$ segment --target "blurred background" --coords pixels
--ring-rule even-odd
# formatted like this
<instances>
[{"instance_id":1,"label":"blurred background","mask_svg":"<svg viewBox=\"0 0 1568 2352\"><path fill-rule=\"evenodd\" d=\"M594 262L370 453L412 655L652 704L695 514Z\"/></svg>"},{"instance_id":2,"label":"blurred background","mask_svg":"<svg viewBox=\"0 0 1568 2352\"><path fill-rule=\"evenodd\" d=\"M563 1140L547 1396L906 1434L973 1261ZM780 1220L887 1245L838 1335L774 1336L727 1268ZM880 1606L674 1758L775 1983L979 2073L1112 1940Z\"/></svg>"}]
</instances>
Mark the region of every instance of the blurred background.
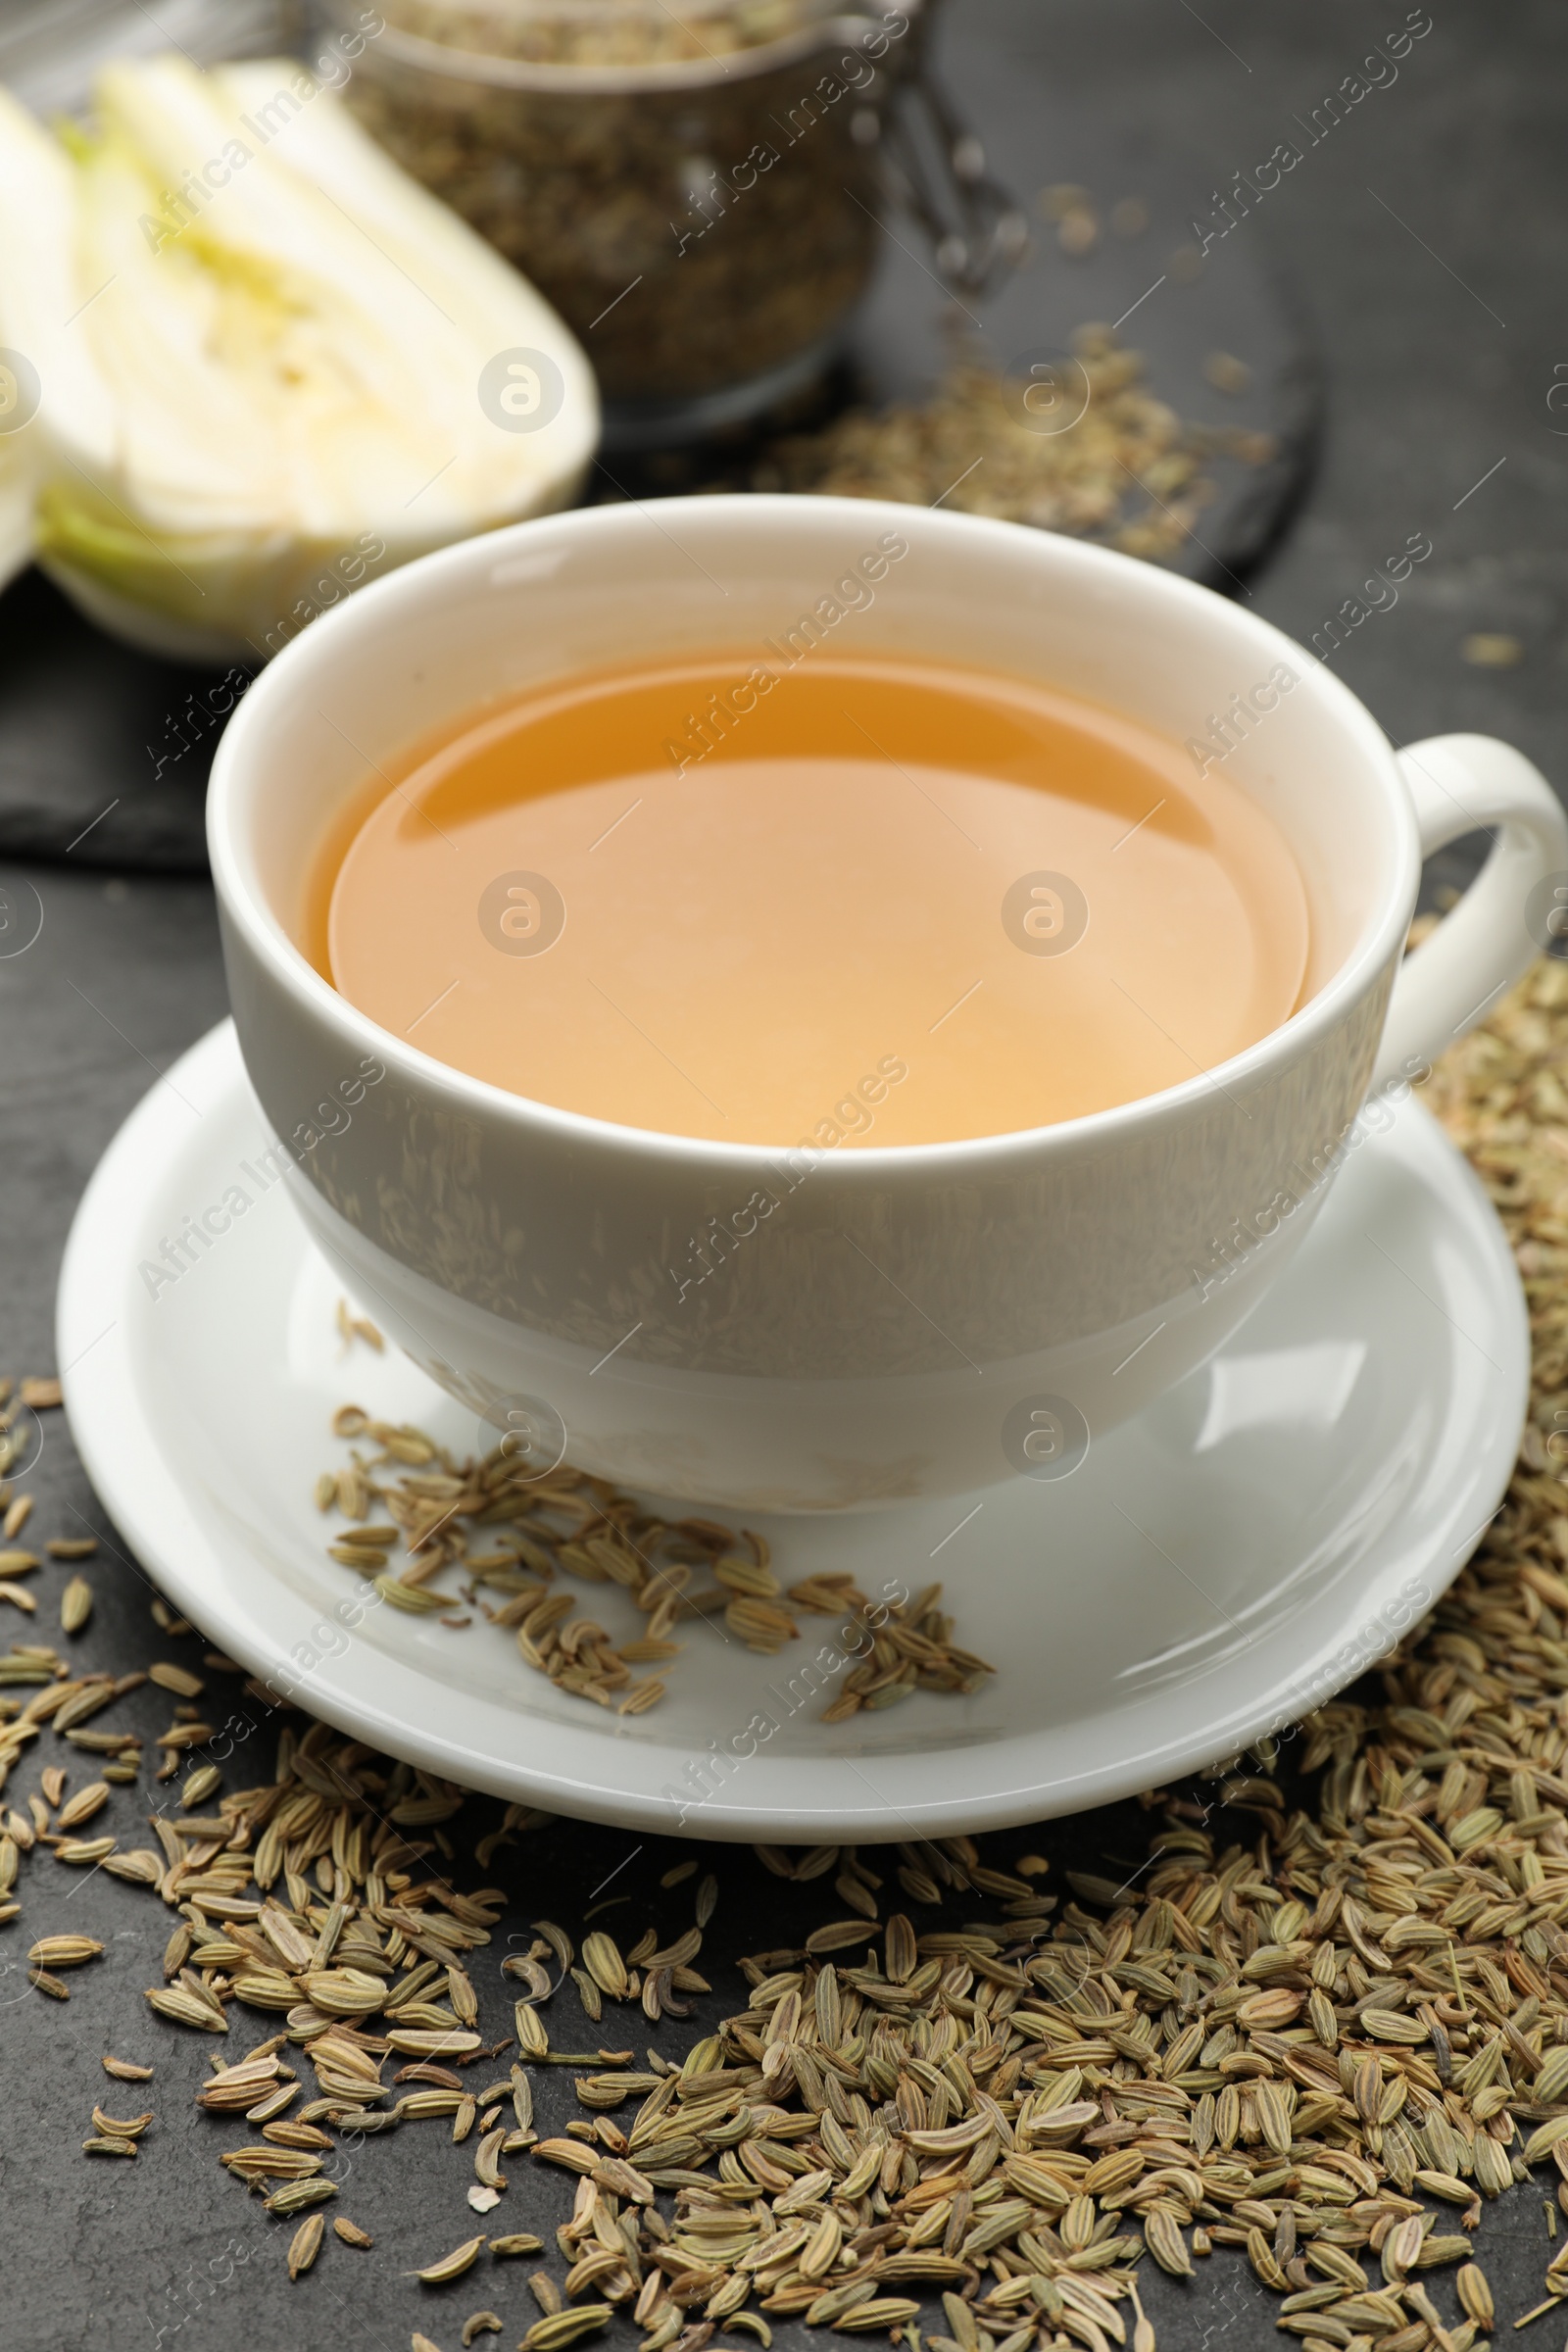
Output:
<instances>
[{"instance_id":1,"label":"blurred background","mask_svg":"<svg viewBox=\"0 0 1568 2352\"><path fill-rule=\"evenodd\" d=\"M211 60L292 49L341 84L347 109L531 275L564 314L602 382L605 440L571 496L593 500L723 486L845 490L945 502L1108 540L1244 598L1335 665L1397 740L1463 727L1502 732L1552 772L1552 687L1562 657L1560 518L1568 392L1544 293L1556 211L1555 20L1527 5L1504 42L1471 21L1332 3L1304 22L1173 0L928 0L924 9L826 16L823 0L704 0L683 42L658 0L414 0L304 10L258 0L26 6L0 5L0 75L42 115L85 108L103 58ZM0 856L64 858L107 869L201 870L200 808L224 653L186 673L129 653L30 571L0 602ZM1396 593L1379 567L1415 541L1431 546ZM235 642L247 672L281 638Z\"/></svg>"}]
</instances>

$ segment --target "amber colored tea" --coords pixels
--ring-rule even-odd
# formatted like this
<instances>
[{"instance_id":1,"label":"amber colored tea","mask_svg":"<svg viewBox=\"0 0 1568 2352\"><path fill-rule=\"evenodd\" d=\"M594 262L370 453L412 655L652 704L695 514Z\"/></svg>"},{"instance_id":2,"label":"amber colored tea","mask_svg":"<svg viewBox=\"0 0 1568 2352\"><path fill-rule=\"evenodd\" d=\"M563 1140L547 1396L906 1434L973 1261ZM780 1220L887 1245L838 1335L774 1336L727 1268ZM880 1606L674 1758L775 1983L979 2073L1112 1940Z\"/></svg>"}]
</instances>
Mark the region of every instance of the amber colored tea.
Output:
<instances>
[{"instance_id":1,"label":"amber colored tea","mask_svg":"<svg viewBox=\"0 0 1568 2352\"><path fill-rule=\"evenodd\" d=\"M1309 934L1302 886L1286 843L1254 802L1213 769L1200 781L1183 750L1115 712L1025 680L906 657L837 658L824 647L781 675L744 655L646 662L568 680L466 716L383 778L327 849L315 887L313 953L337 989L382 1027L455 1068L544 1103L635 1128L767 1147L921 1145L1021 1130L1120 1104L1205 1073L1287 1019L1302 987Z\"/></svg>"}]
</instances>

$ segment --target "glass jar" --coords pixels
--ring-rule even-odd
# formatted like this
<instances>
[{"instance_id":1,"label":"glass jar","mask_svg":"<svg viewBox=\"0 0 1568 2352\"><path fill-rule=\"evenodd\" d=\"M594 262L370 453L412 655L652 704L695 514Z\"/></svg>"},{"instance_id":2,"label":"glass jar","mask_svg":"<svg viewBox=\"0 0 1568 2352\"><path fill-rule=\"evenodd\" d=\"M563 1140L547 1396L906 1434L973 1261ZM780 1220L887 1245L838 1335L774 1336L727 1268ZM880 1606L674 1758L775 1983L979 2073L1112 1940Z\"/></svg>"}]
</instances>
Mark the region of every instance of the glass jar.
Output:
<instances>
[{"instance_id":1,"label":"glass jar","mask_svg":"<svg viewBox=\"0 0 1568 2352\"><path fill-rule=\"evenodd\" d=\"M601 380L612 446L654 446L759 413L821 370L871 271L883 193L878 158L883 111L900 79L913 72L923 0L858 12L834 0L680 0L678 11L662 0L377 0L385 27L363 43L346 101L399 162L466 219L549 298L585 345ZM330 24L363 24L358 0L325 0Z\"/></svg>"}]
</instances>

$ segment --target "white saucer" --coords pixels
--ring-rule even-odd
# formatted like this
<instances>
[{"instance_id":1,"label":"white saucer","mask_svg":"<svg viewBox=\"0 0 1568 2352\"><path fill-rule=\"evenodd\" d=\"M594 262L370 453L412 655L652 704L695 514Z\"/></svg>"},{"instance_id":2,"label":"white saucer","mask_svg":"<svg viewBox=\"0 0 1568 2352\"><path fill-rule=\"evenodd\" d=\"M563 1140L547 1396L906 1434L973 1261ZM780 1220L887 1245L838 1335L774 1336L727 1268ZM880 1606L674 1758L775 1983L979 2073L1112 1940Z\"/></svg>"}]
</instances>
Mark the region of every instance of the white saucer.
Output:
<instances>
[{"instance_id":1,"label":"white saucer","mask_svg":"<svg viewBox=\"0 0 1568 2352\"><path fill-rule=\"evenodd\" d=\"M120 1132L82 1199L65 1256L58 1353L76 1444L107 1509L163 1590L226 1651L342 1730L464 1785L649 1832L794 1841L885 1839L1003 1827L1106 1802L1226 1756L1301 1715L1357 1673L1452 1581L1505 1491L1528 1396L1527 1314L1505 1240L1477 1180L1418 1104L1355 1150L1293 1266L1223 1352L1142 1418L1099 1441L1074 1476L1049 1483L1020 1477L976 1496L839 1520L781 1518L763 1524L784 1579L849 1567L865 1591L943 1578L961 1641L1001 1667L991 1686L967 1699L931 1694L833 1727L816 1720L830 1692L793 1706L788 1682L833 1628L817 1617L801 1643L770 1659L693 1628L657 1711L624 1719L564 1695L519 1662L511 1636L478 1620L464 1632L377 1605L352 1633L323 1633L360 1587L328 1557L311 1491L318 1471L344 1458L327 1423L345 1399L474 1449L478 1427L406 1360L344 1352L333 1323L339 1290L276 1183L175 1281L151 1296L138 1264L234 1185L267 1140L227 1023L206 1037L152 1091Z\"/></svg>"}]
</instances>

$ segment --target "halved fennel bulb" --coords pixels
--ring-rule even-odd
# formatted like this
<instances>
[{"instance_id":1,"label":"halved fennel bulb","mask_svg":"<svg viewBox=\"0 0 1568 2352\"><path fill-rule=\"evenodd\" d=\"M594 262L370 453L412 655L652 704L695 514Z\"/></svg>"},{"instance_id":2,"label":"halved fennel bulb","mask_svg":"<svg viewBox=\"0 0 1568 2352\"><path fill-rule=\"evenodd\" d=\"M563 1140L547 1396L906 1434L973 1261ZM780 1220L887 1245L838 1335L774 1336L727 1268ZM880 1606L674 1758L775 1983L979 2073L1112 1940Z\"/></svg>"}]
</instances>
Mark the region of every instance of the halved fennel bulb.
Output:
<instances>
[{"instance_id":1,"label":"halved fennel bulb","mask_svg":"<svg viewBox=\"0 0 1568 2352\"><path fill-rule=\"evenodd\" d=\"M257 662L357 583L438 546L565 505L577 491L598 441L598 399L589 364L561 318L511 266L386 157L314 76L287 60L199 70L174 55L106 67L96 82L93 123L55 137L0 91L0 344L25 356L39 381L37 416L14 440L36 487L33 528L38 561L96 620L148 649L185 659Z\"/></svg>"}]
</instances>

